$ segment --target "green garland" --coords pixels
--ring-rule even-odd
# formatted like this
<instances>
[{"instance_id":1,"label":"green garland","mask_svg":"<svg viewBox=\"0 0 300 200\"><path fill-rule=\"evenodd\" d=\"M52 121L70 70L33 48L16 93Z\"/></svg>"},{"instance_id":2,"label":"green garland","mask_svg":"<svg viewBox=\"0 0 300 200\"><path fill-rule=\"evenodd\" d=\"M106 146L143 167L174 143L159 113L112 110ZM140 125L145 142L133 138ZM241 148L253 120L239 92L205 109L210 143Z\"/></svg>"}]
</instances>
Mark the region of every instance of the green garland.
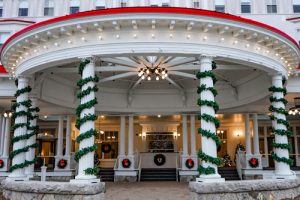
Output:
<instances>
[{"instance_id":1,"label":"green garland","mask_svg":"<svg viewBox=\"0 0 300 200\"><path fill-rule=\"evenodd\" d=\"M29 166L33 164L36 164L34 163L38 160L35 158L31 161L24 160L26 161L23 163L14 165L9 168L9 172L13 172L14 170L24 168Z\"/></svg>"},{"instance_id":2,"label":"green garland","mask_svg":"<svg viewBox=\"0 0 300 200\"><path fill-rule=\"evenodd\" d=\"M198 115L198 119L202 119L206 121L207 122L211 122L215 124L216 128L220 127L220 121L215 117L207 114L203 114L199 116Z\"/></svg>"},{"instance_id":3,"label":"green garland","mask_svg":"<svg viewBox=\"0 0 300 200\"><path fill-rule=\"evenodd\" d=\"M27 107L27 108L31 107L32 103L31 100L27 100L22 102L16 103L15 103L11 106L11 110L15 111L17 107L22 106L20 105Z\"/></svg>"},{"instance_id":4,"label":"green garland","mask_svg":"<svg viewBox=\"0 0 300 200\"><path fill-rule=\"evenodd\" d=\"M85 174L90 175L98 175L100 171L100 168L99 167L95 167L93 168L88 168L84 170Z\"/></svg>"},{"instance_id":5,"label":"green garland","mask_svg":"<svg viewBox=\"0 0 300 200\"><path fill-rule=\"evenodd\" d=\"M219 109L219 105L214 101L211 101L198 99L198 104L197 102L198 106L204 106L213 107L216 113Z\"/></svg>"},{"instance_id":6,"label":"green garland","mask_svg":"<svg viewBox=\"0 0 300 200\"><path fill-rule=\"evenodd\" d=\"M15 96L16 98L22 94L27 93L29 93L31 91L31 87L29 86L26 87L21 89L20 89L16 91Z\"/></svg>"},{"instance_id":7,"label":"green garland","mask_svg":"<svg viewBox=\"0 0 300 200\"><path fill-rule=\"evenodd\" d=\"M284 97L287 93L287 89L284 87L277 87L273 86L269 88L269 91L274 93L275 92L283 93L284 95Z\"/></svg>"},{"instance_id":8,"label":"green garland","mask_svg":"<svg viewBox=\"0 0 300 200\"><path fill-rule=\"evenodd\" d=\"M199 128L198 133L202 135L204 137L208 138L212 140L216 143L216 147L221 145L221 141L217 134L208 130L204 130L206 129ZM208 162L214 164L218 166L222 163L221 159L217 157L213 157L206 154L201 150L199 150L198 155L199 158L203 161ZM207 122L212 122L215 126L217 129L220 125L220 121L214 116L205 113L201 113L198 117L198 120L204 120ZM214 100L212 101L204 99L199 98L197 102L198 106L206 106L210 107L214 109L215 113L219 110L219 106ZM211 78L214 84L216 83L217 79L214 73L213 73L211 69L210 71L199 72L195 75L199 79L207 78ZM197 88L197 93L200 94L205 91L207 91L211 92L214 97L217 95L217 90L213 87L207 87L207 85L203 84L202 84ZM216 172L215 168L210 166L206 167L204 167L200 165L198 168L199 173L208 175L211 174L215 174ZM213 60L212 65L212 69L216 69L217 65Z\"/></svg>"},{"instance_id":9,"label":"green garland","mask_svg":"<svg viewBox=\"0 0 300 200\"><path fill-rule=\"evenodd\" d=\"M77 94L77 98L80 99L87 95L89 95L93 90L93 92L97 92L98 90L97 86L90 87L90 85L86 90L78 92Z\"/></svg>"},{"instance_id":10,"label":"green garland","mask_svg":"<svg viewBox=\"0 0 300 200\"><path fill-rule=\"evenodd\" d=\"M273 142L272 144L273 148L275 148L286 149L290 151L292 147L291 144L287 143L288 144L281 143L277 143Z\"/></svg>"},{"instance_id":11,"label":"green garland","mask_svg":"<svg viewBox=\"0 0 300 200\"><path fill-rule=\"evenodd\" d=\"M17 155L21 153L25 153L26 152L31 148L36 148L39 146L37 145L39 144L35 143L24 147L20 149L14 150L10 153L9 157L11 158L9 159L12 159Z\"/></svg>"},{"instance_id":12,"label":"green garland","mask_svg":"<svg viewBox=\"0 0 300 200\"><path fill-rule=\"evenodd\" d=\"M198 86L197 93L199 94L204 91L208 91L212 92L215 97L218 93L216 89L212 87L208 87L204 84L200 84L202 85Z\"/></svg>"},{"instance_id":13,"label":"green garland","mask_svg":"<svg viewBox=\"0 0 300 200\"><path fill-rule=\"evenodd\" d=\"M272 96L271 95L269 99L271 103L276 102L281 102L285 105L289 102L284 98L277 98Z\"/></svg>"},{"instance_id":14,"label":"green garland","mask_svg":"<svg viewBox=\"0 0 300 200\"><path fill-rule=\"evenodd\" d=\"M288 115L288 112L283 108L277 108L272 105L269 107L269 110L270 112L274 112L279 113L284 115Z\"/></svg>"},{"instance_id":15,"label":"green garland","mask_svg":"<svg viewBox=\"0 0 300 200\"><path fill-rule=\"evenodd\" d=\"M95 121L98 117L94 114L88 114L82 117L81 116L83 110L92 108L98 103L96 98L93 99L85 103L81 103L76 109L76 113L77 117L76 122L76 128L80 129L81 125L89 121ZM77 80L77 85L81 90L81 91L77 93L77 99L81 99L92 93L90 92L97 92L98 90L97 86L92 86L94 87L89 86L83 90L82 91L83 86L89 83L89 82L93 82L95 83L99 81L99 78L96 76L92 76L85 78L81 78L78 82ZM91 146L80 149L75 153L74 158L76 162L79 162L80 158L88 153L96 151L98 146L95 144ZM97 131L93 128L91 128L91 129L85 132L81 133L77 136L76 141L79 144L84 140L92 137L96 135ZM82 60L79 66L79 74L82 76L83 71L87 65L91 62L89 59ZM95 166L94 168L88 168L84 170L85 174L95 174L99 172L99 168L98 170Z\"/></svg>"},{"instance_id":16,"label":"green garland","mask_svg":"<svg viewBox=\"0 0 300 200\"><path fill-rule=\"evenodd\" d=\"M79 143L85 139L89 138L96 135L97 133L97 131L96 130L92 128L91 130L90 128L90 130L83 133L77 136L79 137L76 138L76 142Z\"/></svg>"},{"instance_id":17,"label":"green garland","mask_svg":"<svg viewBox=\"0 0 300 200\"><path fill-rule=\"evenodd\" d=\"M198 133L202 135L203 136L208 137L206 138L210 138L212 139L216 142L217 146L220 146L221 145L221 141L219 137L215 134L209 131L205 130L201 128L199 128L198 131Z\"/></svg>"},{"instance_id":18,"label":"green garland","mask_svg":"<svg viewBox=\"0 0 300 200\"><path fill-rule=\"evenodd\" d=\"M74 160L77 162L79 162L79 159L83 156L89 153L97 150L98 147L95 143L94 145L89 147L83 148L76 152L74 156Z\"/></svg>"},{"instance_id":19,"label":"green garland","mask_svg":"<svg viewBox=\"0 0 300 200\"><path fill-rule=\"evenodd\" d=\"M269 108L269 111L273 113L270 117L271 120L276 122L278 124L282 124L287 129L276 129L272 126L272 132L277 135L291 137L293 133L292 132L288 130L289 126L289 122L285 118L283 119L279 118L274 115L274 113L286 115L288 115L288 113L285 109L284 107L276 108L273 103L281 102L284 106L288 103L286 99L282 98L279 98L272 96L269 99L272 104ZM281 162L285 163L289 165L293 165L293 160L289 158L284 157L280 157L275 153L273 151L272 156L273 160L277 162ZM273 148L278 149L284 149L290 151L292 147L290 143L279 143L273 142L272 144ZM273 86L269 88L269 91L273 93L283 93L283 95L287 95L287 89L284 87L277 87ZM283 85L286 80L283 79Z\"/></svg>"},{"instance_id":20,"label":"green garland","mask_svg":"<svg viewBox=\"0 0 300 200\"><path fill-rule=\"evenodd\" d=\"M77 117L80 117L81 112L85 109L89 109L96 105L97 104L98 104L97 100L95 97L94 99L87 102L83 104L80 104L76 109L76 113Z\"/></svg>"},{"instance_id":21,"label":"green garland","mask_svg":"<svg viewBox=\"0 0 300 200\"><path fill-rule=\"evenodd\" d=\"M217 173L215 171L215 168L211 167L208 167L206 168L200 165L198 168L199 175L200 174L205 174L206 175L213 174Z\"/></svg>"},{"instance_id":22,"label":"green garland","mask_svg":"<svg viewBox=\"0 0 300 200\"><path fill-rule=\"evenodd\" d=\"M274 160L278 162L283 162L291 166L293 165L294 161L293 160L289 158L281 157L277 156L277 154L273 153L272 154L273 161Z\"/></svg>"},{"instance_id":23,"label":"green garland","mask_svg":"<svg viewBox=\"0 0 300 200\"><path fill-rule=\"evenodd\" d=\"M201 150L199 150L198 153L198 157L205 161L210 162L218 166L222 164L222 160L220 158L216 158L208 155L206 154Z\"/></svg>"}]
</instances>

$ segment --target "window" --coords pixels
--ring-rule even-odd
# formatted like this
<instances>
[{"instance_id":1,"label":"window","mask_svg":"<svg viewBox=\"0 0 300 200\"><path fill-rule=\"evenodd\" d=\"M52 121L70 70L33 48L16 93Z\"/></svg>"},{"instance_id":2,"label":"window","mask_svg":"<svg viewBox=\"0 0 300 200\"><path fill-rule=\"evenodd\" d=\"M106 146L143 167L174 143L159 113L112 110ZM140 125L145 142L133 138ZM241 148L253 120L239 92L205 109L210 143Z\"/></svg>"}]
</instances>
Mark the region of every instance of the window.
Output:
<instances>
[{"instance_id":1,"label":"window","mask_svg":"<svg viewBox=\"0 0 300 200\"><path fill-rule=\"evenodd\" d=\"M162 3L162 7L169 7L170 5L170 4L169 0L163 0Z\"/></svg>"},{"instance_id":2,"label":"window","mask_svg":"<svg viewBox=\"0 0 300 200\"><path fill-rule=\"evenodd\" d=\"M158 7L159 5L159 0L150 0L150 6L153 7Z\"/></svg>"},{"instance_id":3,"label":"window","mask_svg":"<svg viewBox=\"0 0 300 200\"><path fill-rule=\"evenodd\" d=\"M78 0L71 0L70 3L70 14L78 13L80 9L80 1Z\"/></svg>"},{"instance_id":4,"label":"window","mask_svg":"<svg viewBox=\"0 0 300 200\"><path fill-rule=\"evenodd\" d=\"M0 17L4 16L3 15L3 0L0 0Z\"/></svg>"},{"instance_id":5,"label":"window","mask_svg":"<svg viewBox=\"0 0 300 200\"><path fill-rule=\"evenodd\" d=\"M121 3L121 7L127 7L127 0L122 0Z\"/></svg>"},{"instance_id":6,"label":"window","mask_svg":"<svg viewBox=\"0 0 300 200\"><path fill-rule=\"evenodd\" d=\"M241 13L251 13L251 0L241 0Z\"/></svg>"},{"instance_id":7,"label":"window","mask_svg":"<svg viewBox=\"0 0 300 200\"><path fill-rule=\"evenodd\" d=\"M44 16L53 16L54 14L54 1L52 0L45 0L44 11Z\"/></svg>"},{"instance_id":8,"label":"window","mask_svg":"<svg viewBox=\"0 0 300 200\"><path fill-rule=\"evenodd\" d=\"M98 10L105 9L105 4L106 6L105 1L106 0L97 0L96 3L96 10Z\"/></svg>"},{"instance_id":9,"label":"window","mask_svg":"<svg viewBox=\"0 0 300 200\"><path fill-rule=\"evenodd\" d=\"M300 13L300 0L293 0L293 9L294 13Z\"/></svg>"},{"instance_id":10,"label":"window","mask_svg":"<svg viewBox=\"0 0 300 200\"><path fill-rule=\"evenodd\" d=\"M225 0L215 0L215 11L219 12L223 12L224 14L225 10Z\"/></svg>"},{"instance_id":11,"label":"window","mask_svg":"<svg viewBox=\"0 0 300 200\"><path fill-rule=\"evenodd\" d=\"M2 46L9 37L10 37L10 33L8 32L4 32L0 33L0 49Z\"/></svg>"},{"instance_id":12,"label":"window","mask_svg":"<svg viewBox=\"0 0 300 200\"><path fill-rule=\"evenodd\" d=\"M267 0L267 13L277 13L277 7L276 0Z\"/></svg>"},{"instance_id":13,"label":"window","mask_svg":"<svg viewBox=\"0 0 300 200\"><path fill-rule=\"evenodd\" d=\"M193 3L193 7L196 8L200 8L200 2L198 1L194 1Z\"/></svg>"},{"instance_id":14,"label":"window","mask_svg":"<svg viewBox=\"0 0 300 200\"><path fill-rule=\"evenodd\" d=\"M19 3L19 7L18 16L28 16L28 9L29 5L27 0L20 0Z\"/></svg>"}]
</instances>

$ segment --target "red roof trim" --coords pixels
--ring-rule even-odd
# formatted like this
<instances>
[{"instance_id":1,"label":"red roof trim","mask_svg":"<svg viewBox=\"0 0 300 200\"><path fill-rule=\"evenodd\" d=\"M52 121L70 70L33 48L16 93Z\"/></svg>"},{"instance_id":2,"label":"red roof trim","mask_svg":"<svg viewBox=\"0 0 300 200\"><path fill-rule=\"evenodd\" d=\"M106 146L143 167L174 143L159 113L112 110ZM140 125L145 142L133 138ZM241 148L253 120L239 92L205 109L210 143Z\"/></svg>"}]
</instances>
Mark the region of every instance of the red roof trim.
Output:
<instances>
[{"instance_id":1,"label":"red roof trim","mask_svg":"<svg viewBox=\"0 0 300 200\"><path fill-rule=\"evenodd\" d=\"M2 19L4 20L0 20L0 23L5 22L15 22L28 23L33 24L37 22L24 20L9 19Z\"/></svg>"},{"instance_id":2,"label":"red roof trim","mask_svg":"<svg viewBox=\"0 0 300 200\"><path fill-rule=\"evenodd\" d=\"M288 18L285 20L289 21L298 20L300 19L300 17L294 17L292 18Z\"/></svg>"},{"instance_id":3,"label":"red roof trim","mask_svg":"<svg viewBox=\"0 0 300 200\"><path fill-rule=\"evenodd\" d=\"M3 74L7 73L7 72L2 64L1 66L0 64L0 75L2 73Z\"/></svg>"},{"instance_id":4,"label":"red roof trim","mask_svg":"<svg viewBox=\"0 0 300 200\"><path fill-rule=\"evenodd\" d=\"M233 15L219 12L205 10L197 9L186 8L164 7L128 7L126 8L117 8L98 10L83 12L78 13L54 18L37 23L27 27L17 32L13 35L4 43L2 47L1 52L2 53L3 48L11 41L15 38L29 31L37 28L43 26L51 24L62 21L69 20L76 18L87 17L99 15L127 14L142 13L171 13L178 14L195 15L208 16L206 17L218 18L240 22L256 26L272 31L286 38L295 44L299 48L298 44L292 37L280 30L271 26L252 20Z\"/></svg>"}]
</instances>

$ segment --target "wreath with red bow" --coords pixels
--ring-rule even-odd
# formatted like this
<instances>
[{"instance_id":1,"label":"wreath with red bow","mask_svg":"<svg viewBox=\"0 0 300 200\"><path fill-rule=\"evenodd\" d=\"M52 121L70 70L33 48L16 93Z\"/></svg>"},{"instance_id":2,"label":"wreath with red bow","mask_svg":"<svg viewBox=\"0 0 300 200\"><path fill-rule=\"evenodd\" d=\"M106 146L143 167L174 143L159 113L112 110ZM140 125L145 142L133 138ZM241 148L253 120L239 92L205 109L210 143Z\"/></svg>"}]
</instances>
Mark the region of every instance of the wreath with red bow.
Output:
<instances>
[{"instance_id":1,"label":"wreath with red bow","mask_svg":"<svg viewBox=\"0 0 300 200\"><path fill-rule=\"evenodd\" d=\"M131 165L131 161L128 159L126 158L122 160L122 167L125 168L129 168Z\"/></svg>"},{"instance_id":2,"label":"wreath with red bow","mask_svg":"<svg viewBox=\"0 0 300 200\"><path fill-rule=\"evenodd\" d=\"M112 149L111 145L108 143L104 143L101 145L101 149L103 153L110 153Z\"/></svg>"},{"instance_id":3,"label":"wreath with red bow","mask_svg":"<svg viewBox=\"0 0 300 200\"><path fill-rule=\"evenodd\" d=\"M2 160L0 160L0 168L3 168L4 166L4 161Z\"/></svg>"},{"instance_id":4,"label":"wreath with red bow","mask_svg":"<svg viewBox=\"0 0 300 200\"><path fill-rule=\"evenodd\" d=\"M248 162L251 167L254 168L258 167L259 166L259 162L257 158L250 158Z\"/></svg>"},{"instance_id":5,"label":"wreath with red bow","mask_svg":"<svg viewBox=\"0 0 300 200\"><path fill-rule=\"evenodd\" d=\"M58 168L63 169L67 166L67 160L63 159L60 159L57 164Z\"/></svg>"},{"instance_id":6,"label":"wreath with red bow","mask_svg":"<svg viewBox=\"0 0 300 200\"><path fill-rule=\"evenodd\" d=\"M185 165L188 169L192 169L194 166L194 160L189 158L189 159L186 160Z\"/></svg>"}]
</instances>

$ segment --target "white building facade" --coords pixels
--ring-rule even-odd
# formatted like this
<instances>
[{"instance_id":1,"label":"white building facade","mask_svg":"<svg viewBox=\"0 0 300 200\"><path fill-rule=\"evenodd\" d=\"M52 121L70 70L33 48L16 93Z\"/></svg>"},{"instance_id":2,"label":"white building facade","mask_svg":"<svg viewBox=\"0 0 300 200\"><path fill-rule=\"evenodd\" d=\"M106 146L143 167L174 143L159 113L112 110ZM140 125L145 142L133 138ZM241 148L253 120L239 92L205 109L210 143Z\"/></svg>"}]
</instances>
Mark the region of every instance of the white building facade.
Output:
<instances>
[{"instance_id":1,"label":"white building facade","mask_svg":"<svg viewBox=\"0 0 300 200\"><path fill-rule=\"evenodd\" d=\"M298 17L300 12L300 0L268 0L264 1L244 0L184 0L97 0L93 1L79 0L19 0L10 1L2 0L0 4L2 19L0 23L1 62L8 73L1 73L0 92L0 106L3 113L10 114L16 90L12 78L17 78L19 91L31 86L29 94L20 93L16 100L20 114L30 109L20 103L30 99L40 108L38 121L33 121L21 115L16 117L16 124L30 122L32 126L39 125L37 136L30 137L9 147L9 141L19 136L29 128L14 126L14 137L10 133L11 122L8 115L1 119L2 134L1 139L2 159L5 164L3 176L7 176L8 167L28 162L37 157L38 161L27 164L25 168L15 168L9 178L20 179L34 175L34 168L45 164L54 171L49 176L72 176L76 167L78 174L74 181L94 182L94 153L100 158L99 168L114 168L116 180L137 180L143 169L175 168L177 175L183 177L198 176L198 165L202 165L202 173L198 181L224 181L218 173L219 158L229 155L240 176L259 175L269 178L293 178L297 174L289 169L300 165L300 119L291 112L287 117L291 125L290 135L284 110L297 107L295 98L299 93L298 65L300 56L299 47ZM9 159L8 153L34 144L36 140L38 145L34 155L32 148ZM287 103L283 98L284 88L283 79L287 79ZM255 171L249 162L252 158L258 161ZM90 130L95 130L94 134L79 137ZM79 84L75 81L91 78L90 81ZM78 65L82 65L82 72L77 75ZM213 133L222 139L217 139L209 133ZM214 86L214 76L219 80ZM262 170L274 167L274 171ZM216 64L215 75L211 72ZM63 168L60 162L68 163ZM215 101L219 103L220 112L217 107ZM199 110L202 117L198 121ZM92 102L97 97L98 103ZM96 75L100 78L97 84ZM272 119L267 118L271 113Z\"/></svg>"}]
</instances>

